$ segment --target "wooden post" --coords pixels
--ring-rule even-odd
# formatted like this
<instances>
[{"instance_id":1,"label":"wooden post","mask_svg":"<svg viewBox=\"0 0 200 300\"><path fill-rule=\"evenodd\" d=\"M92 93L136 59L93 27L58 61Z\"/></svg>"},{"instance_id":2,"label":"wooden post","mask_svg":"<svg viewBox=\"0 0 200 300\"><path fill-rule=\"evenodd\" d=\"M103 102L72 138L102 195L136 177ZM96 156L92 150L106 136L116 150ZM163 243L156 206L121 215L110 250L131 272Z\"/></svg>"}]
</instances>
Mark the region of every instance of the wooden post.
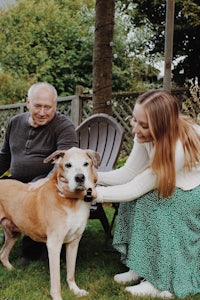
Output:
<instances>
[{"instance_id":1,"label":"wooden post","mask_svg":"<svg viewBox=\"0 0 200 300\"><path fill-rule=\"evenodd\" d=\"M113 42L114 24L115 2L114 0L96 0L95 11L95 33L94 37L93 58L93 82L92 86L93 92L93 114L98 113L106 113L112 116L112 64Z\"/></svg>"},{"instance_id":2,"label":"wooden post","mask_svg":"<svg viewBox=\"0 0 200 300\"><path fill-rule=\"evenodd\" d=\"M82 109L82 102L80 98L80 96L83 92L83 87L81 86L76 86L75 96L72 101L71 106L71 117L72 121L76 128L80 123L81 121Z\"/></svg>"},{"instance_id":3,"label":"wooden post","mask_svg":"<svg viewBox=\"0 0 200 300\"><path fill-rule=\"evenodd\" d=\"M172 67L173 47L173 43L174 23L174 16L175 0L166 0L166 13L165 42L165 56L164 71L164 75L163 88L168 91L170 92L171 90Z\"/></svg>"}]
</instances>

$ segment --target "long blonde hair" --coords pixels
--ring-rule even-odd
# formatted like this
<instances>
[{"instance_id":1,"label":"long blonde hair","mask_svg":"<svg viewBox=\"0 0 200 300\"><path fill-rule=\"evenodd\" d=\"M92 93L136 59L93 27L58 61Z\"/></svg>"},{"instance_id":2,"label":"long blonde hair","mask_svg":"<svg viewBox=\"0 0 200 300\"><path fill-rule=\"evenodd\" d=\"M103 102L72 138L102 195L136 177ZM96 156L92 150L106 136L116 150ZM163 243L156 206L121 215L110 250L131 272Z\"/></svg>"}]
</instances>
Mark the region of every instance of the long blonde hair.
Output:
<instances>
[{"instance_id":1,"label":"long blonde hair","mask_svg":"<svg viewBox=\"0 0 200 300\"><path fill-rule=\"evenodd\" d=\"M151 90L138 97L136 103L142 104L147 115L150 132L153 139L154 147L154 152L150 164L150 166L157 177L157 187L159 195L161 195L166 198L172 195L175 189L176 178L175 163L175 155L176 141L180 138L184 149L185 157L185 168L189 170L198 163L200 162L200 137L194 128L194 123L192 119L181 114L177 99L168 92L163 90Z\"/></svg>"}]
</instances>

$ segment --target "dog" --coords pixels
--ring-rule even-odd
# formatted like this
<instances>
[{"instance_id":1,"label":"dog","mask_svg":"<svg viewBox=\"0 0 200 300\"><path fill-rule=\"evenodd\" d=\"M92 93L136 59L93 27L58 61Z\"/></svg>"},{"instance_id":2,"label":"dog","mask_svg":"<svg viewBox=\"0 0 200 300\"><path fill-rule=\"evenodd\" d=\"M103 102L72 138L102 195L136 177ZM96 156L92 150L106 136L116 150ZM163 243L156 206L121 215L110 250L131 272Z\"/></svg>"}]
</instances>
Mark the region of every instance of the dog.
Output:
<instances>
[{"instance_id":1,"label":"dog","mask_svg":"<svg viewBox=\"0 0 200 300\"><path fill-rule=\"evenodd\" d=\"M0 260L5 267L10 270L13 268L9 261L9 255L11 250L21 233L27 235L37 242L45 242L47 246L50 272L50 294L53 300L62 300L61 294L60 275L60 253L63 244L66 244L66 256L67 282L70 289L78 296L86 296L88 292L78 287L75 281L75 270L76 260L79 242L85 229L89 215L92 198L92 193L95 188L97 177L96 169L99 165L100 157L98 153L92 150L84 150L74 147L66 151L57 150L43 161L46 163L51 162L58 164L54 172L40 187L30 190L29 185L16 180L8 179L0 180L0 223L4 230L5 240L2 248L0 252Z\"/></svg>"}]
</instances>

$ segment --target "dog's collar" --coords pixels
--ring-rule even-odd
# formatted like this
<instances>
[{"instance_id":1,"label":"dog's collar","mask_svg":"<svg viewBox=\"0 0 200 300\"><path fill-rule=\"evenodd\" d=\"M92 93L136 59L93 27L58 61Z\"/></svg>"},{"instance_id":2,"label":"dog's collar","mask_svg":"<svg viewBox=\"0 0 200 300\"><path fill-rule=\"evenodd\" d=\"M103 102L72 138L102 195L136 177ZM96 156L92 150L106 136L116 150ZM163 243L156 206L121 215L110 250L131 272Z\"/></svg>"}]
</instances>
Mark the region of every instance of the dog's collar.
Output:
<instances>
[{"instance_id":1,"label":"dog's collar","mask_svg":"<svg viewBox=\"0 0 200 300\"><path fill-rule=\"evenodd\" d=\"M92 188L88 188L87 191L85 198L84 196L84 201L87 202L92 202L93 198L92 197Z\"/></svg>"},{"instance_id":2,"label":"dog's collar","mask_svg":"<svg viewBox=\"0 0 200 300\"><path fill-rule=\"evenodd\" d=\"M92 202L93 199L92 194L92 188L88 188L87 191L86 196L85 194L84 201L87 202ZM65 198L65 195L64 195L62 186L57 183L57 187L59 191L58 193L60 197Z\"/></svg>"}]
</instances>

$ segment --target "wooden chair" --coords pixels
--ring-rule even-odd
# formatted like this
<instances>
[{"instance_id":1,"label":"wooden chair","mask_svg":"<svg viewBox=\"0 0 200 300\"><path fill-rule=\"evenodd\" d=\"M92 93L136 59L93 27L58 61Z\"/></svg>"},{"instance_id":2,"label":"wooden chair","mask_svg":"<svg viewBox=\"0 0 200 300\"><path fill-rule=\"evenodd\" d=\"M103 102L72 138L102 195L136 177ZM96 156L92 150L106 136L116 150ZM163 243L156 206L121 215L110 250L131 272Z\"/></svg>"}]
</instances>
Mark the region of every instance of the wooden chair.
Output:
<instances>
[{"instance_id":1,"label":"wooden chair","mask_svg":"<svg viewBox=\"0 0 200 300\"><path fill-rule=\"evenodd\" d=\"M98 152L101 157L100 167L99 165L98 171L109 171L113 169L119 155L124 136L124 130L114 117L108 115L103 113L98 113L100 114L95 114L89 117L80 124L76 129L79 145L80 148L85 149L91 149ZM115 210L111 224L109 224L107 216L101 203L97 203L93 201L90 211L90 219L99 219L102 225L107 236L107 240L112 236L111 234L115 218L117 214L118 210L118 205L113 205Z\"/></svg>"}]
</instances>

